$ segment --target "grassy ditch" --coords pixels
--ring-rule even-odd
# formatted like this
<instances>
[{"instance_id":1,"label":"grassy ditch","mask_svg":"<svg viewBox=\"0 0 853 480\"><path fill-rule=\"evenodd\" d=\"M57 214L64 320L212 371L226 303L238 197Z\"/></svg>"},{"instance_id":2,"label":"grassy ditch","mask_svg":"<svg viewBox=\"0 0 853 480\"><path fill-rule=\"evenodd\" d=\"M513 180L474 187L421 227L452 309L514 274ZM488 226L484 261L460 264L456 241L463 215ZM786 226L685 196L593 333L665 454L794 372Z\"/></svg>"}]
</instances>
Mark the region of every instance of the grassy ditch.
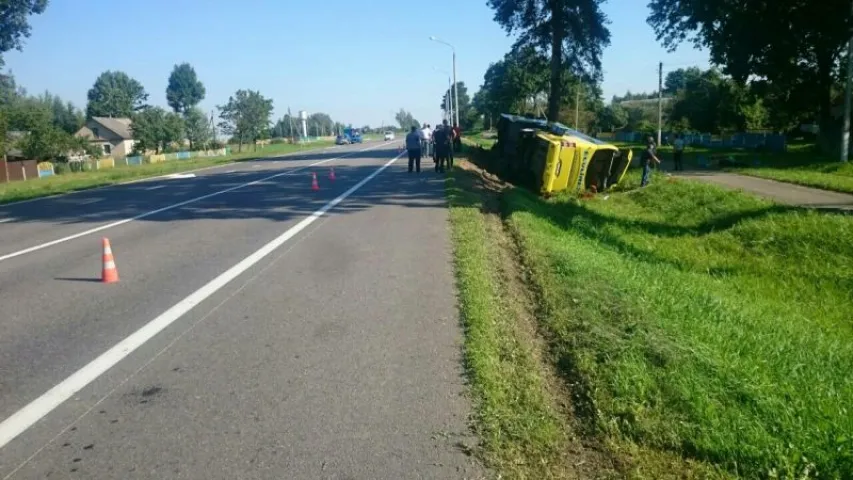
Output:
<instances>
[{"instance_id":1,"label":"grassy ditch","mask_svg":"<svg viewBox=\"0 0 853 480\"><path fill-rule=\"evenodd\" d=\"M490 237L476 219L477 204L464 207L464 185L451 177L451 211L463 316L468 330L466 347L486 453L506 462L541 463L543 458L559 463L555 450L571 451L576 433L582 441L603 444L622 476L639 478L728 477L757 478L853 478L853 381L853 266L853 217L779 206L751 196L701 183L661 179L646 189L634 190L634 173L621 192L582 201L567 197L543 200L521 189L508 189L498 195L504 228L511 235L526 278L524 285L535 297L533 336L544 339L543 355L519 355L505 345L523 337L513 332L519 316L502 307L501 272L495 269ZM537 432L567 432L567 437L525 435L528 429ZM548 372L555 372L565 390L552 386ZM518 412L529 412L542 424L529 421ZM567 403L569 415L556 406ZM536 345L536 339L519 344Z\"/></svg>"}]
</instances>

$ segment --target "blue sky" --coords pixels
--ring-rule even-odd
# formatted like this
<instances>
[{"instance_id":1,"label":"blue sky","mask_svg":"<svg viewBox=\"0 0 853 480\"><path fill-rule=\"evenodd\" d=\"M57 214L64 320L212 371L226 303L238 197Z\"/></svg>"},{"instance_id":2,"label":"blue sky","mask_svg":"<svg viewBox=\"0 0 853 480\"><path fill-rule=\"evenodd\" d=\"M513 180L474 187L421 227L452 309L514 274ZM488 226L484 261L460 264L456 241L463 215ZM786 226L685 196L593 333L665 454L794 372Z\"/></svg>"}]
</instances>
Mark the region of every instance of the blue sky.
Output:
<instances>
[{"instance_id":1,"label":"blue sky","mask_svg":"<svg viewBox=\"0 0 853 480\"><path fill-rule=\"evenodd\" d=\"M98 75L104 70L123 70L144 84L151 104L166 106L165 93L168 76L175 63L190 62L207 88L207 97L200 106L208 112L238 89L256 89L274 100L277 118L288 108L327 113L345 123L378 125L393 122L393 113L403 106L421 121L435 123L440 117L439 105L448 78L432 68L451 70L451 49L427 39L432 34L454 44L457 51L457 76L473 92L482 82L484 71L507 52L513 42L493 20L493 13L484 0L433 0L429 2L403 2L387 0L344 1L246 0L238 2L218 0L51 0L45 14L31 18L32 34L22 52L6 53L6 67L31 94L48 90L84 108L87 92ZM603 56L605 99L628 91L651 91L657 88L657 62L664 61L664 71L682 66L707 66L707 55L686 44L671 55L659 46L645 20L647 13L646 0L609 0L604 9L611 21L612 43Z\"/></svg>"}]
</instances>

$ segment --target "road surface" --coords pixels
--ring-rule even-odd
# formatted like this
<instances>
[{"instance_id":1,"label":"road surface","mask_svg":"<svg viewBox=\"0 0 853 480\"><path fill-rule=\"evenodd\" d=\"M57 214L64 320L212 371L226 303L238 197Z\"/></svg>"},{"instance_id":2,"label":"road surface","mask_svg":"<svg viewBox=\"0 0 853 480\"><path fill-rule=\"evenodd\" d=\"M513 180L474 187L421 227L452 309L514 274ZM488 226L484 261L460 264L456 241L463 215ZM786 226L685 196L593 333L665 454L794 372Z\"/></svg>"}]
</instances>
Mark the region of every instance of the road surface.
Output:
<instances>
[{"instance_id":1,"label":"road surface","mask_svg":"<svg viewBox=\"0 0 853 480\"><path fill-rule=\"evenodd\" d=\"M813 188L761 178L716 171L687 171L675 173L677 176L716 184L731 189L741 190L788 205L834 210L853 210L853 195Z\"/></svg>"},{"instance_id":2,"label":"road surface","mask_svg":"<svg viewBox=\"0 0 853 480\"><path fill-rule=\"evenodd\" d=\"M457 318L442 181L433 172L408 175L395 145L375 143L207 169L187 178L162 178L3 207L0 211L0 316L0 478L243 479L480 478L481 470L466 453L475 442L467 431L468 408L460 359L461 333ZM100 284L101 236L110 238L121 281L113 285ZM321 191L311 192L311 173L317 173ZM333 166L337 180L327 179Z\"/></svg>"}]
</instances>

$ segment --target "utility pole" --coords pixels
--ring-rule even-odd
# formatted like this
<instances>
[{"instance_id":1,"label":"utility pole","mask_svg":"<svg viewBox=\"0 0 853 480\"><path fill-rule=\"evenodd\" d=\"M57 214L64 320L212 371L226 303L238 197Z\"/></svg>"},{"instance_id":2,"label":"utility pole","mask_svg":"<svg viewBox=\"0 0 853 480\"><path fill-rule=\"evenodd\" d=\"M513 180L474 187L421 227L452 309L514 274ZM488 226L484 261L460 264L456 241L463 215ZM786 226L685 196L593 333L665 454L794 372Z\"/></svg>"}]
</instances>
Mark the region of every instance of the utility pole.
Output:
<instances>
[{"instance_id":1,"label":"utility pole","mask_svg":"<svg viewBox=\"0 0 853 480\"><path fill-rule=\"evenodd\" d=\"M447 117L448 123L453 123L453 116L454 112L453 103L453 95L451 87L452 85L451 79L449 76L448 79L447 102L449 108L447 111ZM457 107L458 105L458 97L457 99Z\"/></svg>"},{"instance_id":2,"label":"utility pole","mask_svg":"<svg viewBox=\"0 0 853 480\"><path fill-rule=\"evenodd\" d=\"M217 140L216 135L216 129L214 121L214 113L215 112L211 111L210 116L210 128L212 133L213 139L213 143L215 144Z\"/></svg>"},{"instance_id":3,"label":"utility pole","mask_svg":"<svg viewBox=\"0 0 853 480\"><path fill-rule=\"evenodd\" d=\"M453 86L455 101L455 111L454 109L455 117L455 125L459 125L459 105L458 88L458 84L456 76L456 53L454 47L453 52Z\"/></svg>"},{"instance_id":4,"label":"utility pole","mask_svg":"<svg viewBox=\"0 0 853 480\"><path fill-rule=\"evenodd\" d=\"M847 162L849 154L850 127L851 107L851 77L853 77L853 32L850 32L851 36L848 43L847 56L847 66L845 82L845 97L844 118L840 158L842 162Z\"/></svg>"},{"instance_id":5,"label":"utility pole","mask_svg":"<svg viewBox=\"0 0 853 480\"><path fill-rule=\"evenodd\" d=\"M659 62L659 84L658 121L657 141L657 145L660 146L662 141L662 62Z\"/></svg>"},{"instance_id":6,"label":"utility pole","mask_svg":"<svg viewBox=\"0 0 853 480\"><path fill-rule=\"evenodd\" d=\"M575 130L578 130L579 118L579 111L580 89L581 85L579 82L576 87L576 91L575 118L574 126Z\"/></svg>"}]
</instances>

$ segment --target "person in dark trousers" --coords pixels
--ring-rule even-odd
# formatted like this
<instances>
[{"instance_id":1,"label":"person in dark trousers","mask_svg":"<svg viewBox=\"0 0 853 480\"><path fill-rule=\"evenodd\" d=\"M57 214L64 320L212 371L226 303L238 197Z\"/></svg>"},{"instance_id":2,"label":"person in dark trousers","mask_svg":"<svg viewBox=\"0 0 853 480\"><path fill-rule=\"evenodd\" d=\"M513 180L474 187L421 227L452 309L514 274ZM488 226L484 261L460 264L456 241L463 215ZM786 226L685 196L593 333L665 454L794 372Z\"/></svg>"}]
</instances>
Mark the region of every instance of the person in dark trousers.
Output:
<instances>
[{"instance_id":1,"label":"person in dark trousers","mask_svg":"<svg viewBox=\"0 0 853 480\"><path fill-rule=\"evenodd\" d=\"M417 173L420 173L421 151L421 136L416 126L412 126L410 132L406 137L405 141L408 154L408 171L409 173L413 172L413 168L416 168Z\"/></svg>"},{"instance_id":2,"label":"person in dark trousers","mask_svg":"<svg viewBox=\"0 0 853 480\"><path fill-rule=\"evenodd\" d=\"M461 133L461 129L458 124L453 127L453 142L454 152L458 152L461 151L462 146Z\"/></svg>"},{"instance_id":3,"label":"person in dark trousers","mask_svg":"<svg viewBox=\"0 0 853 480\"><path fill-rule=\"evenodd\" d=\"M447 120L444 120L440 128L437 128L434 133L434 146L437 158L436 169L437 172L445 172L445 170L452 168L452 159L451 155L452 151L452 132L448 124Z\"/></svg>"},{"instance_id":4,"label":"person in dark trousers","mask_svg":"<svg viewBox=\"0 0 853 480\"><path fill-rule=\"evenodd\" d=\"M659 164L661 163L656 154L656 145L654 140L652 137L648 137L647 142L647 146L642 155L641 162L643 169L641 184L641 188L648 185L651 179L652 167L652 162Z\"/></svg>"},{"instance_id":5,"label":"person in dark trousers","mask_svg":"<svg viewBox=\"0 0 853 480\"><path fill-rule=\"evenodd\" d=\"M675 171L683 171L683 156L685 144L683 134L677 134L674 142L673 143L673 156L675 167Z\"/></svg>"}]
</instances>

